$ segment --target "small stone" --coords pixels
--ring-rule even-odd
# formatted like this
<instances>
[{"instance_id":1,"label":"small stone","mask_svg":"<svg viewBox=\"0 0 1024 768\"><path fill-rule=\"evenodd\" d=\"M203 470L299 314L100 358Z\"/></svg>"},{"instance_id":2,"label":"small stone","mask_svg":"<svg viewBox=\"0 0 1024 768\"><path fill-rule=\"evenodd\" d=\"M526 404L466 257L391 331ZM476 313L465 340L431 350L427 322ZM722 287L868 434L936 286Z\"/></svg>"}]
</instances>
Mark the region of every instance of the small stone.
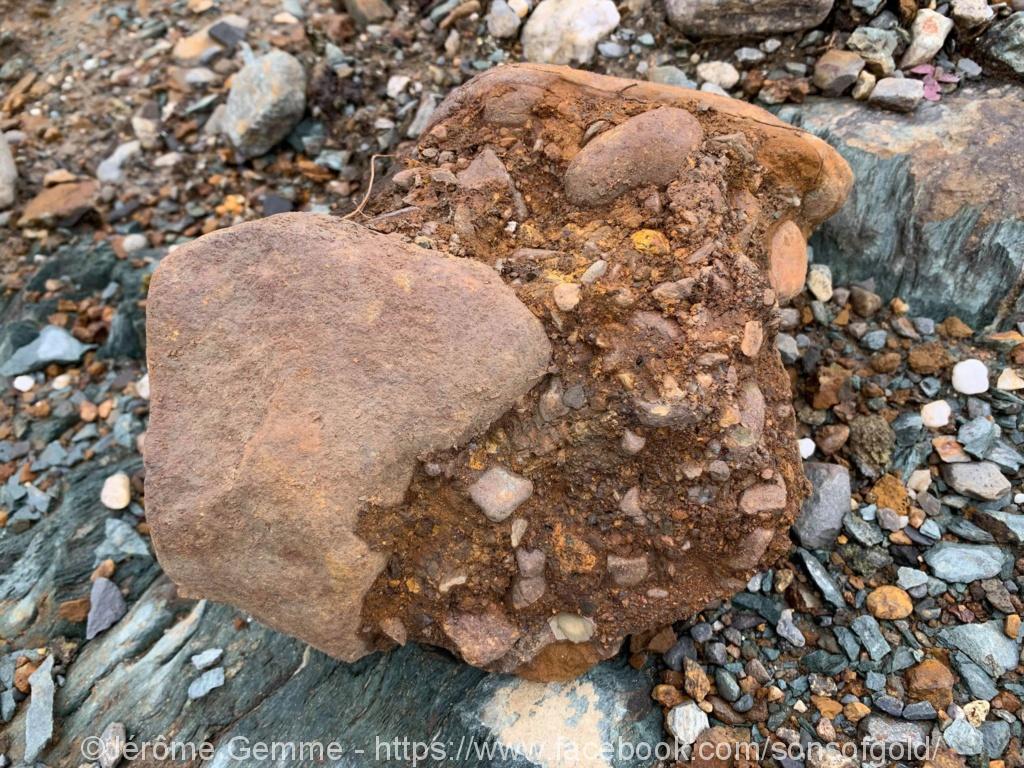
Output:
<instances>
[{"instance_id":1,"label":"small stone","mask_svg":"<svg viewBox=\"0 0 1024 768\"><path fill-rule=\"evenodd\" d=\"M120 722L110 722L100 736L100 747L98 761L101 768L114 768L119 763L123 756L127 742L127 732L124 724Z\"/></svg>"},{"instance_id":2,"label":"small stone","mask_svg":"<svg viewBox=\"0 0 1024 768\"><path fill-rule=\"evenodd\" d=\"M486 19L488 31L493 37L501 39L515 37L518 32L521 23L521 19L505 0L492 0Z\"/></svg>"},{"instance_id":3,"label":"small stone","mask_svg":"<svg viewBox=\"0 0 1024 768\"><path fill-rule=\"evenodd\" d=\"M0 131L0 212L14 204L18 174L13 155L5 138L2 131Z\"/></svg>"},{"instance_id":4,"label":"small stone","mask_svg":"<svg viewBox=\"0 0 1024 768\"><path fill-rule=\"evenodd\" d=\"M834 96L840 95L857 82L859 76L865 65L863 58L855 52L836 49L830 49L815 63L813 78L814 85L827 95Z\"/></svg>"},{"instance_id":5,"label":"small stone","mask_svg":"<svg viewBox=\"0 0 1024 768\"><path fill-rule=\"evenodd\" d=\"M254 157L264 154L285 137L300 120L305 109L306 76L301 63L292 55L280 50L274 50L247 64L234 76L227 100L223 123L226 134L243 157Z\"/></svg>"},{"instance_id":6,"label":"small stone","mask_svg":"<svg viewBox=\"0 0 1024 768\"><path fill-rule=\"evenodd\" d=\"M560 64L567 64L571 62L588 63L592 59L597 42L618 27L620 16L612 0L541 0L526 22L521 37L524 59L530 62Z\"/></svg>"},{"instance_id":7,"label":"small stone","mask_svg":"<svg viewBox=\"0 0 1024 768\"><path fill-rule=\"evenodd\" d=\"M921 407L920 413L924 426L929 428L936 429L944 427L949 423L952 413L952 409L946 400L940 400L928 403Z\"/></svg>"},{"instance_id":8,"label":"small stone","mask_svg":"<svg viewBox=\"0 0 1024 768\"><path fill-rule=\"evenodd\" d=\"M481 509L486 517L493 522L500 522L508 518L518 507L532 496L534 488L532 481L510 472L500 467L491 467L469 489L470 496Z\"/></svg>"},{"instance_id":9,"label":"small stone","mask_svg":"<svg viewBox=\"0 0 1024 768\"><path fill-rule=\"evenodd\" d=\"M810 496L805 500L799 517L794 525L794 530L802 545L810 549L823 549L832 547L842 527L843 517L850 511L851 488L849 470L841 465L812 462L807 462L804 466L804 471L811 483L812 491Z\"/></svg>"},{"instance_id":10,"label":"small stone","mask_svg":"<svg viewBox=\"0 0 1024 768\"><path fill-rule=\"evenodd\" d=\"M1005 391L1014 391L1024 389L1024 377L1022 377L1012 368L1005 368L999 376L996 385L997 389Z\"/></svg>"},{"instance_id":11,"label":"small stone","mask_svg":"<svg viewBox=\"0 0 1024 768\"><path fill-rule=\"evenodd\" d=\"M881 298L878 294L858 286L853 286L850 290L850 300L855 312L862 317L870 318L880 310L883 303Z\"/></svg>"},{"instance_id":12,"label":"small stone","mask_svg":"<svg viewBox=\"0 0 1024 768\"><path fill-rule=\"evenodd\" d=\"M698 64L696 70L697 76L703 81L712 83L728 91L736 86L740 78L739 72L731 63L724 61L711 61Z\"/></svg>"},{"instance_id":13,"label":"small stone","mask_svg":"<svg viewBox=\"0 0 1024 768\"><path fill-rule=\"evenodd\" d=\"M93 581L90 594L90 606L87 620L86 639L91 640L99 634L112 626L123 617L127 610L127 606L121 592L115 584L107 578L99 577Z\"/></svg>"},{"instance_id":14,"label":"small stone","mask_svg":"<svg viewBox=\"0 0 1024 768\"><path fill-rule=\"evenodd\" d=\"M576 205L593 206L608 203L627 191L644 185L665 186L672 182L688 164L690 155L703 141L703 130L697 120L686 110L670 107L660 107L637 115L602 133L590 141L569 163L563 182L567 198ZM630 174L609 174L608 167L630 167ZM526 28L529 28L543 4L563 0L542 0L541 6L531 16ZM663 234L659 241L649 238L653 244L664 240Z\"/></svg>"},{"instance_id":15,"label":"small stone","mask_svg":"<svg viewBox=\"0 0 1024 768\"><path fill-rule=\"evenodd\" d=\"M1003 552L999 547L992 545L966 544L943 541L930 548L925 555L925 560L935 577L950 583L968 583L997 576L1001 571L1005 557Z\"/></svg>"},{"instance_id":16,"label":"small stone","mask_svg":"<svg viewBox=\"0 0 1024 768\"><path fill-rule=\"evenodd\" d=\"M868 609L875 618L886 620L902 619L908 617L913 611L913 602L907 592L896 586L887 585L878 588L869 593L866 603Z\"/></svg>"},{"instance_id":17,"label":"small stone","mask_svg":"<svg viewBox=\"0 0 1024 768\"><path fill-rule=\"evenodd\" d=\"M648 562L646 557L632 557L626 558L613 555L609 555L607 559L608 572L615 584L619 586L635 586L646 578L648 571Z\"/></svg>"},{"instance_id":18,"label":"small stone","mask_svg":"<svg viewBox=\"0 0 1024 768\"><path fill-rule=\"evenodd\" d=\"M863 101L868 99L877 82L877 78L870 72L866 70L862 70L859 74L856 82L851 92L852 97L856 100Z\"/></svg>"},{"instance_id":19,"label":"small stone","mask_svg":"<svg viewBox=\"0 0 1024 768\"><path fill-rule=\"evenodd\" d=\"M32 375L23 374L14 378L12 385L18 392L30 392L35 386L35 379Z\"/></svg>"},{"instance_id":20,"label":"small stone","mask_svg":"<svg viewBox=\"0 0 1024 768\"><path fill-rule=\"evenodd\" d=\"M964 718L957 718L942 732L943 739L949 747L959 755L980 755L984 748L984 741L981 732L973 726Z\"/></svg>"},{"instance_id":21,"label":"small stone","mask_svg":"<svg viewBox=\"0 0 1024 768\"><path fill-rule=\"evenodd\" d=\"M991 621L986 623L964 624L950 627L940 630L939 635L944 644L954 647L962 651L992 677L997 678L1016 667L1018 663L1020 650L1016 642L1005 635L1003 629L1003 621Z\"/></svg>"},{"instance_id":22,"label":"small stone","mask_svg":"<svg viewBox=\"0 0 1024 768\"><path fill-rule=\"evenodd\" d=\"M899 750L900 755L924 755L929 746L930 727L926 724L902 721L878 714L872 714L860 722L859 728L863 741L863 749L868 750L866 754L886 754Z\"/></svg>"},{"instance_id":23,"label":"small stone","mask_svg":"<svg viewBox=\"0 0 1024 768\"><path fill-rule=\"evenodd\" d=\"M798 295L802 289L806 278L808 261L807 254L807 243L798 225L788 220L777 227L769 239L769 278L771 285L781 300L788 300Z\"/></svg>"},{"instance_id":24,"label":"small stone","mask_svg":"<svg viewBox=\"0 0 1024 768\"><path fill-rule=\"evenodd\" d=\"M970 725L978 729L985 721L990 711L991 707L990 702L983 700L976 700L968 703L963 706L964 715Z\"/></svg>"},{"instance_id":25,"label":"small stone","mask_svg":"<svg viewBox=\"0 0 1024 768\"><path fill-rule=\"evenodd\" d=\"M96 174L98 179L102 182L110 184L116 184L122 181L124 173L123 166L129 160L140 153L142 148L140 141L134 140L119 145L112 154L99 163Z\"/></svg>"},{"instance_id":26,"label":"small stone","mask_svg":"<svg viewBox=\"0 0 1024 768\"><path fill-rule=\"evenodd\" d=\"M46 325L32 342L17 349L0 367L0 375L13 376L38 370L52 363L77 363L90 347L81 343L63 328L52 325Z\"/></svg>"},{"instance_id":27,"label":"small stone","mask_svg":"<svg viewBox=\"0 0 1024 768\"><path fill-rule=\"evenodd\" d=\"M830 268L826 265L822 264L814 264L810 266L806 282L809 290L819 301L826 302L830 300L833 294L832 277Z\"/></svg>"},{"instance_id":28,"label":"small stone","mask_svg":"<svg viewBox=\"0 0 1024 768\"><path fill-rule=\"evenodd\" d=\"M986 461L984 462L956 463L944 465L942 469L943 476L947 483L957 492L973 498L989 501L996 501L1011 491L1011 485L995 463Z\"/></svg>"},{"instance_id":29,"label":"small stone","mask_svg":"<svg viewBox=\"0 0 1024 768\"><path fill-rule=\"evenodd\" d=\"M220 648L211 648L192 655L190 660L195 669L201 671L210 668L220 660L224 651Z\"/></svg>"},{"instance_id":30,"label":"small stone","mask_svg":"<svg viewBox=\"0 0 1024 768\"><path fill-rule=\"evenodd\" d=\"M579 303L581 299L581 285L574 283L560 283L553 288L553 296L556 306L561 310L567 312L572 311Z\"/></svg>"},{"instance_id":31,"label":"small stone","mask_svg":"<svg viewBox=\"0 0 1024 768\"><path fill-rule=\"evenodd\" d=\"M885 109L901 112L911 112L918 106L924 95L923 81L907 78L885 77L877 82L868 99L869 104Z\"/></svg>"},{"instance_id":32,"label":"small stone","mask_svg":"<svg viewBox=\"0 0 1024 768\"><path fill-rule=\"evenodd\" d=\"M1020 639L1020 633L1022 621L1020 615L1016 613L1013 613L1006 616L1004 627L1004 632L1007 637L1014 640Z\"/></svg>"},{"instance_id":33,"label":"small stone","mask_svg":"<svg viewBox=\"0 0 1024 768\"><path fill-rule=\"evenodd\" d=\"M785 609L776 625L776 632L783 638L787 640L796 647L804 647L806 640L803 634L793 621L793 609Z\"/></svg>"},{"instance_id":34,"label":"small stone","mask_svg":"<svg viewBox=\"0 0 1024 768\"><path fill-rule=\"evenodd\" d=\"M953 21L958 28L969 31L977 28L989 22L995 17L995 13L986 0L952 0L951 9Z\"/></svg>"},{"instance_id":35,"label":"small stone","mask_svg":"<svg viewBox=\"0 0 1024 768\"><path fill-rule=\"evenodd\" d=\"M952 376L952 386L959 393L970 395L985 393L989 387L989 372L987 367L982 361L975 359L967 359L956 364L953 369Z\"/></svg>"},{"instance_id":36,"label":"small stone","mask_svg":"<svg viewBox=\"0 0 1024 768\"><path fill-rule=\"evenodd\" d=\"M751 321L745 322L743 337L741 343L741 351L748 357L753 358L757 356L763 344L763 327L761 321Z\"/></svg>"},{"instance_id":37,"label":"small stone","mask_svg":"<svg viewBox=\"0 0 1024 768\"><path fill-rule=\"evenodd\" d=\"M216 667L205 672L193 681L188 688L187 695L190 700L198 700L208 695L211 691L224 685L225 679L224 667Z\"/></svg>"},{"instance_id":38,"label":"small stone","mask_svg":"<svg viewBox=\"0 0 1024 768\"><path fill-rule=\"evenodd\" d=\"M803 438L798 441L798 449L802 459L808 459L812 457L817 447L815 441L809 438Z\"/></svg>"},{"instance_id":39,"label":"small stone","mask_svg":"<svg viewBox=\"0 0 1024 768\"><path fill-rule=\"evenodd\" d=\"M125 253L132 254L145 249L149 245L148 240L145 235L138 233L126 235L122 242L122 247Z\"/></svg>"},{"instance_id":40,"label":"small stone","mask_svg":"<svg viewBox=\"0 0 1024 768\"><path fill-rule=\"evenodd\" d=\"M642 451L646 443L645 438L627 429L624 432L620 444L622 451L628 455L635 455Z\"/></svg>"},{"instance_id":41,"label":"small stone","mask_svg":"<svg viewBox=\"0 0 1024 768\"><path fill-rule=\"evenodd\" d=\"M904 54L900 64L902 68L908 69L930 62L942 47L949 33L954 25L952 20L930 9L923 8L918 10L911 29L911 43Z\"/></svg>"},{"instance_id":42,"label":"small stone","mask_svg":"<svg viewBox=\"0 0 1024 768\"><path fill-rule=\"evenodd\" d=\"M122 471L106 477L101 491L100 500L105 507L112 510L121 510L127 508L131 502L131 493L130 480L127 474Z\"/></svg>"},{"instance_id":43,"label":"small stone","mask_svg":"<svg viewBox=\"0 0 1024 768\"><path fill-rule=\"evenodd\" d=\"M666 727L679 744L686 746L692 745L703 732L709 729L710 725L707 714L694 702L687 702L671 709L666 716Z\"/></svg>"},{"instance_id":44,"label":"small stone","mask_svg":"<svg viewBox=\"0 0 1024 768\"><path fill-rule=\"evenodd\" d=\"M892 650L881 631L876 619L869 615L859 615L851 623L851 628L857 635L873 660L879 661L887 655Z\"/></svg>"},{"instance_id":45,"label":"small stone","mask_svg":"<svg viewBox=\"0 0 1024 768\"><path fill-rule=\"evenodd\" d=\"M549 619L549 625L556 639L561 641L565 640L575 643L582 643L591 639L596 629L595 623L589 618L575 614L565 613L560 613Z\"/></svg>"},{"instance_id":46,"label":"small stone","mask_svg":"<svg viewBox=\"0 0 1024 768\"><path fill-rule=\"evenodd\" d=\"M25 729L23 763L34 765L36 760L53 736L53 726L54 684L53 677L54 655L48 655L41 665L27 678L31 689L31 697L25 719Z\"/></svg>"}]
</instances>

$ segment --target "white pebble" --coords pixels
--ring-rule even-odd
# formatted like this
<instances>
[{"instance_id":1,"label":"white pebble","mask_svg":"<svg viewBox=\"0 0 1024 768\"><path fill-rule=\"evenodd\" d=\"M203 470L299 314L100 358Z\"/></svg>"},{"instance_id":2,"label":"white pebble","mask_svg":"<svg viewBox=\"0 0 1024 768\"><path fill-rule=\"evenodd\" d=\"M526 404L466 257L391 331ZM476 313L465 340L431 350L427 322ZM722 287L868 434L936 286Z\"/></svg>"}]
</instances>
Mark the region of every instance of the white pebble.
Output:
<instances>
[{"instance_id":1,"label":"white pebble","mask_svg":"<svg viewBox=\"0 0 1024 768\"><path fill-rule=\"evenodd\" d=\"M131 254L145 249L148 245L148 241L145 235L137 233L133 233L125 236L122 242L122 247L125 253Z\"/></svg>"},{"instance_id":2,"label":"white pebble","mask_svg":"<svg viewBox=\"0 0 1024 768\"><path fill-rule=\"evenodd\" d=\"M924 405L921 409L920 413L925 426L931 428L940 428L948 424L951 416L952 410L948 403L944 400L939 400Z\"/></svg>"},{"instance_id":3,"label":"white pebble","mask_svg":"<svg viewBox=\"0 0 1024 768\"><path fill-rule=\"evenodd\" d=\"M67 388L71 385L72 381L70 374L64 373L66 374L61 374L54 378L52 382L52 388L55 390L62 390Z\"/></svg>"},{"instance_id":4,"label":"white pebble","mask_svg":"<svg viewBox=\"0 0 1024 768\"><path fill-rule=\"evenodd\" d=\"M118 472L106 478L101 491L100 499L104 506L113 510L120 510L128 507L131 501L131 492L129 476L123 472Z\"/></svg>"},{"instance_id":5,"label":"white pebble","mask_svg":"<svg viewBox=\"0 0 1024 768\"><path fill-rule=\"evenodd\" d=\"M29 375L18 375L13 381L13 385L16 390L20 392L27 392L33 389L35 385L35 380L33 376Z\"/></svg>"},{"instance_id":6,"label":"white pebble","mask_svg":"<svg viewBox=\"0 0 1024 768\"><path fill-rule=\"evenodd\" d=\"M954 366L952 374L952 386L958 392L969 395L984 393L988 390L989 386L988 376L989 372L986 365L978 359L970 359L959 362Z\"/></svg>"},{"instance_id":7,"label":"white pebble","mask_svg":"<svg viewBox=\"0 0 1024 768\"><path fill-rule=\"evenodd\" d=\"M147 372L136 384L136 391L139 397L148 400L150 396L149 376Z\"/></svg>"},{"instance_id":8,"label":"white pebble","mask_svg":"<svg viewBox=\"0 0 1024 768\"><path fill-rule=\"evenodd\" d=\"M816 449L816 444L811 438L803 438L798 441L798 445L800 454L803 459L809 459L814 453Z\"/></svg>"},{"instance_id":9,"label":"white pebble","mask_svg":"<svg viewBox=\"0 0 1024 768\"><path fill-rule=\"evenodd\" d=\"M1024 493L1016 493L1013 500L1015 504L1019 505L1024 504Z\"/></svg>"}]
</instances>

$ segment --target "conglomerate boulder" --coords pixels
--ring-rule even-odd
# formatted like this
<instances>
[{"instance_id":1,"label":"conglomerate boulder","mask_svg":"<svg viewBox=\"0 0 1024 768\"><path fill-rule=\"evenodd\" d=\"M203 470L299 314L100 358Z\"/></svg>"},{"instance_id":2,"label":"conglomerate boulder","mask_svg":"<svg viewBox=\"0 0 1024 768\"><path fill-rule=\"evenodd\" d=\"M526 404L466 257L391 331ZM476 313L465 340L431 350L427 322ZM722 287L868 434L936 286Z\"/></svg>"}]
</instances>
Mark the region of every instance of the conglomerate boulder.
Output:
<instances>
[{"instance_id":1,"label":"conglomerate boulder","mask_svg":"<svg viewBox=\"0 0 1024 768\"><path fill-rule=\"evenodd\" d=\"M776 308L803 285L808 232L840 206L852 181L847 165L825 143L748 104L702 92L604 77L564 68L526 65L493 69L451 93L400 170L382 183L359 225L310 214L276 216L201 238L168 255L153 278L148 303L151 421L146 443L147 513L160 562L186 592L238 605L267 623L346 660L413 640L446 647L474 665L538 679L568 679L617 651L627 635L658 628L736 590L789 547L788 530L806 490L794 434L788 381L775 347Z\"/></svg>"}]
</instances>

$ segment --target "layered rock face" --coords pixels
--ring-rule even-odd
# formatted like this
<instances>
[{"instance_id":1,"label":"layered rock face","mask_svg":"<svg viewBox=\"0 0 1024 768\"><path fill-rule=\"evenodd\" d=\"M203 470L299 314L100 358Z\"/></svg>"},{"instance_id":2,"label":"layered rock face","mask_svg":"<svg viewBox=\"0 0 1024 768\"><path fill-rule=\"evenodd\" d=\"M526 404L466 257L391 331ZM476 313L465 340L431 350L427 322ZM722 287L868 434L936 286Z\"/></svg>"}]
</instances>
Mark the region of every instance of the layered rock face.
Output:
<instances>
[{"instance_id":1,"label":"layered rock face","mask_svg":"<svg viewBox=\"0 0 1024 768\"><path fill-rule=\"evenodd\" d=\"M843 209L816 234L813 243L818 260L830 265L837 284L874 279L876 290L886 299L899 295L918 313L943 317L952 305L969 325L994 325L1018 317L1024 309L1024 155L1018 150L1024 140L1024 89L1006 84L997 88L970 87L951 98L925 105L911 117L888 115L860 104L815 98L798 107L784 107L781 116L833 143L855 170L857 182ZM893 205L878 206L879 199L893 200Z\"/></svg>"},{"instance_id":2,"label":"layered rock face","mask_svg":"<svg viewBox=\"0 0 1024 768\"><path fill-rule=\"evenodd\" d=\"M360 225L306 214L278 216L201 238L168 256L153 279L148 306L152 412L146 446L147 510L158 555L169 574L189 593L236 604L267 623L345 660L414 640L445 647L475 666L541 679L569 678L616 652L627 635L662 626L742 587L751 573L789 548L788 530L806 490L795 442L788 381L775 349L776 307L804 283L807 234L841 205L852 180L846 163L824 143L747 104L701 92L608 78L558 67L509 66L479 76L449 96L402 169L382 185Z\"/></svg>"}]
</instances>

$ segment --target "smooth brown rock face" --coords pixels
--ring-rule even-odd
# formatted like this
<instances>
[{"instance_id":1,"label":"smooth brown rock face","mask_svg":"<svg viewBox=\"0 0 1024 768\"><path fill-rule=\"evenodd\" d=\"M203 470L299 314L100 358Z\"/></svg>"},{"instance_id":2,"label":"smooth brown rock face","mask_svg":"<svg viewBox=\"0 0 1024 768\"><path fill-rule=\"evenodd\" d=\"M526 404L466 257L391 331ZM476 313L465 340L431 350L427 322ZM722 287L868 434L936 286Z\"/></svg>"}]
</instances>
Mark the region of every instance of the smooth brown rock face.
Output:
<instances>
[{"instance_id":1,"label":"smooth brown rock face","mask_svg":"<svg viewBox=\"0 0 1024 768\"><path fill-rule=\"evenodd\" d=\"M355 531L357 513L368 504L386 506L401 503L420 454L465 443L513 405L543 375L551 350L540 324L490 269L474 261L445 257L329 217L289 213L202 238L166 257L153 280L148 307L152 416L146 447L148 511L163 568L190 593L234 603L283 631L298 634L332 655L353 661L366 651L358 634L363 596L387 562L385 552L371 550Z\"/></svg>"},{"instance_id":2,"label":"smooth brown rock face","mask_svg":"<svg viewBox=\"0 0 1024 768\"><path fill-rule=\"evenodd\" d=\"M607 78L559 67L505 66L479 76L449 95L403 167L400 185L383 179L363 219L367 229L306 216L276 217L203 238L171 255L155 276L150 298L152 420L147 443L147 504L159 556L172 577L199 594L231 602L343 659L410 640L444 646L476 665L542 680L569 678L616 652L627 635L663 626L733 592L789 548L787 532L806 491L794 433L789 387L775 347L779 293L771 287L775 266L804 275L806 252L772 250L773 235L783 223L800 241L841 204L851 182L848 168L828 146L747 104L697 91ZM660 124L665 119L677 129L670 142L685 155L657 169L639 154L621 126ZM399 244L415 240L436 249L428 252Z\"/></svg>"}]
</instances>

